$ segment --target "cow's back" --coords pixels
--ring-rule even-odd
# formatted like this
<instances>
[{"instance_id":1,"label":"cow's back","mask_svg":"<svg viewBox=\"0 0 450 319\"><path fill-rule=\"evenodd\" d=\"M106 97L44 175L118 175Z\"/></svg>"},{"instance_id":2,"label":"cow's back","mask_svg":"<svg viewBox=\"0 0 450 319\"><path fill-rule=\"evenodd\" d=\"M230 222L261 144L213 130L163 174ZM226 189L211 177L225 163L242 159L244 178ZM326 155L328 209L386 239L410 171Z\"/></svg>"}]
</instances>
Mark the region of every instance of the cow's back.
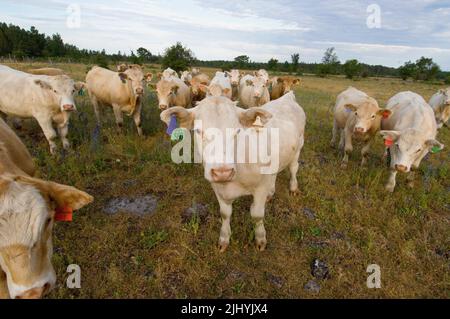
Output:
<instances>
[{"instance_id":1,"label":"cow's back","mask_svg":"<svg viewBox=\"0 0 450 319\"><path fill-rule=\"evenodd\" d=\"M127 90L127 86L123 84L117 72L114 72L110 70L95 66L87 73L86 78L86 84L88 91L90 95L94 95L100 102L111 105L114 103L121 105L127 105L130 101L130 94Z\"/></svg>"},{"instance_id":2,"label":"cow's back","mask_svg":"<svg viewBox=\"0 0 450 319\"><path fill-rule=\"evenodd\" d=\"M31 156L24 144L2 119L0 119L0 174L8 173L11 174L27 174L31 176L35 175L36 168Z\"/></svg>"}]
</instances>

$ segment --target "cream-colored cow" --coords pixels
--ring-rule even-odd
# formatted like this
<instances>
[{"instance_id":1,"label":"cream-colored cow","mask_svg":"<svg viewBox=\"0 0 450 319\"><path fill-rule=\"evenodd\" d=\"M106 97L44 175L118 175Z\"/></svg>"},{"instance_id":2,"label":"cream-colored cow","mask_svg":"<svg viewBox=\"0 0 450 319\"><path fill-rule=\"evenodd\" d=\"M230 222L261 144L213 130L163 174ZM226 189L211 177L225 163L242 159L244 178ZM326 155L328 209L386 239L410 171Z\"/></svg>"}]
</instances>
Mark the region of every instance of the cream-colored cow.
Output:
<instances>
[{"instance_id":1,"label":"cream-colored cow","mask_svg":"<svg viewBox=\"0 0 450 319\"><path fill-rule=\"evenodd\" d=\"M59 207L69 207L73 210L77 210L93 201L93 197L72 187L34 178L35 168L32 158L23 144L9 127L0 118L0 298L40 298L52 289L56 281L56 276L51 261L53 251L52 242L52 230L55 218L55 210Z\"/></svg>"},{"instance_id":2,"label":"cream-colored cow","mask_svg":"<svg viewBox=\"0 0 450 319\"><path fill-rule=\"evenodd\" d=\"M239 95L240 96L239 100L242 107L248 108L252 107L261 106L269 102L270 100L270 94L265 81L263 77L259 77L248 75L242 77L240 82Z\"/></svg>"},{"instance_id":3,"label":"cream-colored cow","mask_svg":"<svg viewBox=\"0 0 450 319\"><path fill-rule=\"evenodd\" d=\"M155 86L157 95L159 103L160 110L164 110L175 105L180 106L187 108L191 106L192 99L191 94L191 89L182 80L177 77L171 77L167 79L163 77Z\"/></svg>"},{"instance_id":4,"label":"cream-colored cow","mask_svg":"<svg viewBox=\"0 0 450 319\"><path fill-rule=\"evenodd\" d=\"M239 88L241 76L242 76L239 70L235 69L225 72L230 79L232 88L232 100L235 101L239 100Z\"/></svg>"},{"instance_id":5,"label":"cream-colored cow","mask_svg":"<svg viewBox=\"0 0 450 319\"><path fill-rule=\"evenodd\" d=\"M271 79L271 87L272 85L271 94L271 100L275 100L279 98L294 89L292 88L300 83L300 79L292 76L284 76L282 77L275 77Z\"/></svg>"},{"instance_id":6,"label":"cream-colored cow","mask_svg":"<svg viewBox=\"0 0 450 319\"><path fill-rule=\"evenodd\" d=\"M435 116L438 127L438 129L443 127L447 122L450 118L450 88L446 88L448 89L443 89L438 92L431 97L429 104L433 109L435 113Z\"/></svg>"}]
</instances>

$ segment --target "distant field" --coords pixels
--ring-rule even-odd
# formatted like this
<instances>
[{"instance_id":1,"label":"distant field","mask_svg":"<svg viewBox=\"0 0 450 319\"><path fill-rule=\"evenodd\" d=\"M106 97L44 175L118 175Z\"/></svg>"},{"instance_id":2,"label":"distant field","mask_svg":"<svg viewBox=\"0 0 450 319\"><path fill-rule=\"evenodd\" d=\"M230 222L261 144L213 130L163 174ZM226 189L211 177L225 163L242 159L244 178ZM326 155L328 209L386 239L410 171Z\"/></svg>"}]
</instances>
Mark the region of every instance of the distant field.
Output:
<instances>
[{"instance_id":1,"label":"distant field","mask_svg":"<svg viewBox=\"0 0 450 319\"><path fill-rule=\"evenodd\" d=\"M132 118L125 118L126 134L117 134L111 108L104 112L102 133L96 132L92 106L86 96L77 98L78 111L71 119L69 138L73 144L73 151L65 156L51 157L42 132L34 120L28 120L20 134L38 164L40 176L85 190L95 197L95 202L74 215L74 223L56 225L54 235L54 263L58 278L57 286L50 298L222 298L365 298L450 297L450 165L449 161L450 135L449 127L442 129L437 138L447 146L443 152L429 156L423 162L414 189L408 189L404 176L399 176L399 184L394 194L385 193L384 186L388 173L382 156L383 148L380 136L371 152L368 170L359 168L360 154L357 146L346 171L340 169L341 154L329 148L332 126L331 108L338 93L352 85L375 97L382 106L391 96L400 91L411 90L423 95L428 100L441 86L395 79L364 79L353 81L342 78L322 78L306 76L295 94L307 115L306 137L299 173L301 196L289 197L287 172L279 175L275 199L266 208L267 251L260 253L255 250L253 240L253 225L249 212L251 198L242 198L235 203L232 220L232 240L228 251L221 255L216 248L220 226L219 208L211 187L205 179L200 165L175 165L170 160L170 142L159 119L156 96L153 92L147 91L143 113L143 127L146 137L138 138ZM125 214L107 215L103 209L112 198L137 196L151 194L158 198L157 210L153 215L141 217ZM303 288L312 278L310 264L316 257L327 263L331 278L316 281L322 287L316 295ZM82 271L82 288L74 291L65 287L68 264L79 264ZM381 266L382 289L368 289L366 267L375 263ZM209 213L202 218L182 219L183 212L195 203L208 205ZM52 65L64 69L76 79L83 80L89 67L79 64ZM43 64L13 64L15 68L24 69L48 66Z\"/></svg>"}]
</instances>

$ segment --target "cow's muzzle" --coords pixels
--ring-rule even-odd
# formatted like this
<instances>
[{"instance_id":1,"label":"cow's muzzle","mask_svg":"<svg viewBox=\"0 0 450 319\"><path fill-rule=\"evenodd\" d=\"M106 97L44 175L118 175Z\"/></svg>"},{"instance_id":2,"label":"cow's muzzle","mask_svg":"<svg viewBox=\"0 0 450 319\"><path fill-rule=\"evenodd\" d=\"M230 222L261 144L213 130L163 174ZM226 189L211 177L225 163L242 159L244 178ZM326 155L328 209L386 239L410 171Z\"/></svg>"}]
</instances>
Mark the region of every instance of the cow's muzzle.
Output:
<instances>
[{"instance_id":1,"label":"cow's muzzle","mask_svg":"<svg viewBox=\"0 0 450 319\"><path fill-rule=\"evenodd\" d=\"M62 107L64 111L71 112L76 110L74 105L72 104L64 104L63 107Z\"/></svg>"},{"instance_id":2,"label":"cow's muzzle","mask_svg":"<svg viewBox=\"0 0 450 319\"><path fill-rule=\"evenodd\" d=\"M362 127L355 127L354 132L360 134L362 134L366 132L366 130Z\"/></svg>"},{"instance_id":3,"label":"cow's muzzle","mask_svg":"<svg viewBox=\"0 0 450 319\"><path fill-rule=\"evenodd\" d=\"M40 299L46 294L50 291L51 285L48 283L47 283L42 287L30 289L26 291L20 295L16 296L15 299Z\"/></svg>"},{"instance_id":4,"label":"cow's muzzle","mask_svg":"<svg viewBox=\"0 0 450 319\"><path fill-rule=\"evenodd\" d=\"M211 176L213 181L215 182L222 183L231 181L235 174L235 170L233 168L221 167L223 168L211 169Z\"/></svg>"},{"instance_id":5,"label":"cow's muzzle","mask_svg":"<svg viewBox=\"0 0 450 319\"><path fill-rule=\"evenodd\" d=\"M161 104L159 106L160 110L165 110L169 107L167 105Z\"/></svg>"},{"instance_id":6,"label":"cow's muzzle","mask_svg":"<svg viewBox=\"0 0 450 319\"><path fill-rule=\"evenodd\" d=\"M138 88L135 90L136 94L141 95L145 92L144 91L143 88Z\"/></svg>"},{"instance_id":7,"label":"cow's muzzle","mask_svg":"<svg viewBox=\"0 0 450 319\"><path fill-rule=\"evenodd\" d=\"M408 168L404 165L402 165L396 164L395 167L396 170L400 172L404 173L408 171Z\"/></svg>"}]
</instances>

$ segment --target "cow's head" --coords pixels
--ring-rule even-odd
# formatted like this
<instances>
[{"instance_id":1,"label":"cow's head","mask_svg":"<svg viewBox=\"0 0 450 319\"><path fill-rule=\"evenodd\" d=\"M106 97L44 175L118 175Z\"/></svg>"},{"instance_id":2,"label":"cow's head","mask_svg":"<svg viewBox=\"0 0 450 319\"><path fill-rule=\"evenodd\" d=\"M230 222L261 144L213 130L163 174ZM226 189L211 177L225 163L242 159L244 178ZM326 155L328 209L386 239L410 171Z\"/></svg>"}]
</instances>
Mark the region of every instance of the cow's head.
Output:
<instances>
[{"instance_id":1,"label":"cow's head","mask_svg":"<svg viewBox=\"0 0 450 319\"><path fill-rule=\"evenodd\" d=\"M236 140L239 134L246 134L249 132L243 129L251 128L258 117L262 124L266 124L272 116L269 112L259 107L252 108L245 110L236 106L236 103L225 97L221 96L209 97L198 103L196 107L191 109L186 109L182 107L173 107L161 113L161 120L168 125L173 114L177 117L181 127L194 131L196 142L196 151L201 153L203 157L204 175L207 180L213 183L224 183L232 181L235 176L237 170L236 157L230 158L226 155L227 149L227 145L236 145ZM237 145L237 152L246 152L246 150L241 149Z\"/></svg>"},{"instance_id":2,"label":"cow's head","mask_svg":"<svg viewBox=\"0 0 450 319\"><path fill-rule=\"evenodd\" d=\"M127 83L130 87L132 93L138 96L142 96L144 93L145 82L151 82L153 75L150 73L144 74L141 67L138 65L129 65L125 71L117 73L122 82Z\"/></svg>"},{"instance_id":3,"label":"cow's head","mask_svg":"<svg viewBox=\"0 0 450 319\"><path fill-rule=\"evenodd\" d=\"M234 70L229 71L225 72L230 79L231 83L232 86L236 87L239 85L240 81L241 75L239 70L234 69Z\"/></svg>"},{"instance_id":4,"label":"cow's head","mask_svg":"<svg viewBox=\"0 0 450 319\"><path fill-rule=\"evenodd\" d=\"M55 272L51 263L51 259L53 251L52 242L52 230L54 222L56 207L69 206L75 211L92 202L93 197L72 187L29 177L19 176L0 176L0 279L3 272L6 276L9 298L41 298L53 288L56 280Z\"/></svg>"},{"instance_id":5,"label":"cow's head","mask_svg":"<svg viewBox=\"0 0 450 319\"><path fill-rule=\"evenodd\" d=\"M156 88L156 90L158 98L159 103L159 107L161 110L165 110L173 105L174 98L175 98L178 92L179 88L178 84L170 80L162 79L157 83Z\"/></svg>"},{"instance_id":6,"label":"cow's head","mask_svg":"<svg viewBox=\"0 0 450 319\"><path fill-rule=\"evenodd\" d=\"M193 97L195 97L198 99L203 99L206 95L208 92L208 87L207 83L206 83L199 81L198 82L196 78L193 78L190 84L191 92Z\"/></svg>"},{"instance_id":7,"label":"cow's head","mask_svg":"<svg viewBox=\"0 0 450 319\"><path fill-rule=\"evenodd\" d=\"M54 103L60 106L61 111L65 111L69 112L77 110L75 102L74 97L79 91L85 87L85 83L81 82L76 82L69 77L65 75L58 76L46 76L39 79L34 80L34 83L43 89L52 98Z\"/></svg>"},{"instance_id":8,"label":"cow's head","mask_svg":"<svg viewBox=\"0 0 450 319\"><path fill-rule=\"evenodd\" d=\"M260 77L261 78L265 81L266 85L268 84L269 80L269 75L267 71L263 69L261 69L259 70L254 72L254 74L256 77Z\"/></svg>"},{"instance_id":9,"label":"cow's head","mask_svg":"<svg viewBox=\"0 0 450 319\"><path fill-rule=\"evenodd\" d=\"M290 76L287 76L283 77L279 77L276 79L277 83L283 87L283 94L286 94L292 90L294 86L300 84L300 80L301 79Z\"/></svg>"},{"instance_id":10,"label":"cow's head","mask_svg":"<svg viewBox=\"0 0 450 319\"><path fill-rule=\"evenodd\" d=\"M177 77L178 79L178 75L176 71L170 68L168 68L164 70L161 74L160 80L162 78L170 79L168 78L172 77Z\"/></svg>"},{"instance_id":11,"label":"cow's head","mask_svg":"<svg viewBox=\"0 0 450 319\"><path fill-rule=\"evenodd\" d=\"M267 90L267 88L266 81L261 77L254 77L251 79L246 80L246 84L247 86L251 86L253 90L253 98L257 100L261 99L264 95Z\"/></svg>"},{"instance_id":12,"label":"cow's head","mask_svg":"<svg viewBox=\"0 0 450 319\"><path fill-rule=\"evenodd\" d=\"M389 145L391 157L391 168L401 172L410 172L411 168L417 168L423 158L431 151L438 151L443 149L444 145L434 139L428 139L424 138L423 133L414 129L409 129L402 131L379 131L385 140L389 141L388 145Z\"/></svg>"},{"instance_id":13,"label":"cow's head","mask_svg":"<svg viewBox=\"0 0 450 319\"><path fill-rule=\"evenodd\" d=\"M349 112L353 112L354 114L355 125L354 126L354 133L359 134L364 134L373 129L378 130L380 126L381 120L382 118L386 119L389 118L392 113L390 110L384 109L380 109L375 99L368 98L361 103L356 105L350 104L346 104L345 107Z\"/></svg>"},{"instance_id":14,"label":"cow's head","mask_svg":"<svg viewBox=\"0 0 450 319\"><path fill-rule=\"evenodd\" d=\"M440 93L442 98L442 102L435 110L435 115L437 124L439 128L443 127L443 126L450 118L450 88L446 89L440 90L439 94Z\"/></svg>"}]
</instances>

